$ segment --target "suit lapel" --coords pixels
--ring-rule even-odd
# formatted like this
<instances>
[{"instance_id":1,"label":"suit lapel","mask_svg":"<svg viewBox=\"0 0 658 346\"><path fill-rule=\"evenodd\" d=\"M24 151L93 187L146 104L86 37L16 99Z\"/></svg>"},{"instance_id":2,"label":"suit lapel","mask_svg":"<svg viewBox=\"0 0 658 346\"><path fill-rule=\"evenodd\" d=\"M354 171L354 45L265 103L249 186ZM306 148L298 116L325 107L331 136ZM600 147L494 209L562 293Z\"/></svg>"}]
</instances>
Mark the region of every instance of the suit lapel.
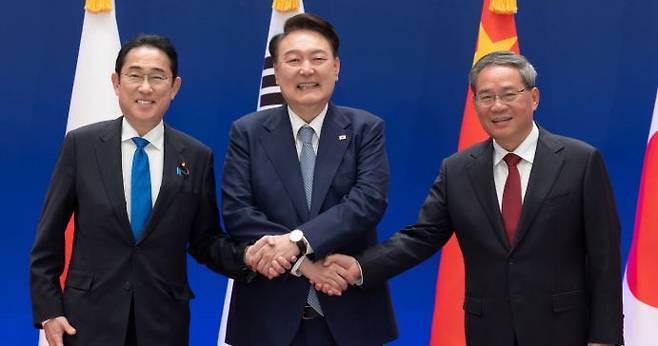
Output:
<instances>
[{"instance_id":1,"label":"suit lapel","mask_svg":"<svg viewBox=\"0 0 658 346\"><path fill-rule=\"evenodd\" d=\"M533 220L540 208L542 203L552 188L562 168L564 161L557 153L563 149L563 146L548 132L540 128L539 138L537 143L537 147L522 208L522 212L513 244L514 249L527 233Z\"/></svg>"},{"instance_id":2,"label":"suit lapel","mask_svg":"<svg viewBox=\"0 0 658 346\"><path fill-rule=\"evenodd\" d=\"M314 171L313 188L311 208L311 217L318 214L341 161L347 148L352 140L352 135L351 131L347 130L351 123L342 113L337 112L336 108L330 104L323 124Z\"/></svg>"},{"instance_id":3,"label":"suit lapel","mask_svg":"<svg viewBox=\"0 0 658 346\"><path fill-rule=\"evenodd\" d=\"M177 137L178 135L165 124L164 131L164 157L162 177L162 184L150 216L142 233L138 241L139 242L143 241L156 228L182 186L184 176L176 174L176 169L180 163L185 161L183 153L185 149L181 142ZM200 169L200 167L190 167L190 169Z\"/></svg>"},{"instance_id":4,"label":"suit lapel","mask_svg":"<svg viewBox=\"0 0 658 346\"><path fill-rule=\"evenodd\" d=\"M480 150L474 152L471 156L474 160L467 167L468 175L476 196L491 225L496 237L503 247L509 248L504 229L496 192L493 174L493 149L492 140L490 139L479 144Z\"/></svg>"},{"instance_id":5,"label":"suit lapel","mask_svg":"<svg viewBox=\"0 0 658 346\"><path fill-rule=\"evenodd\" d=\"M287 192L301 220L307 220L309 213L306 201L305 193L303 187L303 180L299 160L296 149L286 104L272 111L271 117L263 123L264 131L260 139L264 151L269 158L279 178Z\"/></svg>"},{"instance_id":6,"label":"suit lapel","mask_svg":"<svg viewBox=\"0 0 658 346\"><path fill-rule=\"evenodd\" d=\"M120 224L125 230L124 234L132 240L132 229L128 217L126 207L126 200L124 191L122 169L121 146L121 131L122 117L120 117L111 122L104 132L100 136L100 140L96 148L96 157L104 189L109 199L113 210Z\"/></svg>"}]
</instances>

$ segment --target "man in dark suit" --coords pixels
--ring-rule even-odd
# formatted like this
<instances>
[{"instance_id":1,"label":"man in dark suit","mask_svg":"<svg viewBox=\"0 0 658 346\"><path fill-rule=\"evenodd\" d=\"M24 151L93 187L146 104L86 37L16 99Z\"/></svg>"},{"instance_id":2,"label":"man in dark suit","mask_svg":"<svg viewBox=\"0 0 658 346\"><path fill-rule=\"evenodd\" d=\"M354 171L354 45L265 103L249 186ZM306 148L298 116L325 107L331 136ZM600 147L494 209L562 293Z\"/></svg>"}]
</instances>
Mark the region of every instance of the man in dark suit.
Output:
<instances>
[{"instance_id":1,"label":"man in dark suit","mask_svg":"<svg viewBox=\"0 0 658 346\"><path fill-rule=\"evenodd\" d=\"M296 255L300 258L289 274L270 280L260 276L249 283L235 283L233 289L227 328L227 342L234 345L380 345L397 337L397 330L386 283L376 285L370 290L348 289L340 298L318 295L306 279L296 276L301 275L320 281L323 274L321 263L313 263L335 250L353 255L376 243L376 226L386 209L389 171L384 144L384 121L366 111L333 105L329 102L339 73L338 37L331 24L312 14L299 14L285 22L284 33L272 39L269 47L277 83L287 104L277 108L249 114L235 121L230 132L230 142L225 159L222 186L222 209L227 232L239 241L254 241L264 236L274 241L276 245L259 247L266 252L255 267L268 277L275 258ZM341 278L336 275L330 278L339 286Z\"/></svg>"},{"instance_id":2,"label":"man in dark suit","mask_svg":"<svg viewBox=\"0 0 658 346\"><path fill-rule=\"evenodd\" d=\"M142 35L124 45L118 55L112 80L124 117L83 127L67 135L49 187L30 258L31 292L35 327L44 327L49 345L187 345L190 314L188 301L194 297L187 281L186 252L215 271L238 279L248 275L243 263L244 246L231 242L220 228L216 198L212 151L203 144L163 123L163 115L182 84L177 72L177 53L167 38L153 35ZM72 214L75 219L75 232L70 265L63 292L60 288L59 277L64 267L64 231Z\"/></svg>"},{"instance_id":3,"label":"man in dark suit","mask_svg":"<svg viewBox=\"0 0 658 346\"><path fill-rule=\"evenodd\" d=\"M465 324L467 343L471 346L568 346L621 344L623 340L620 263L620 228L613 195L602 157L598 150L581 141L552 134L534 123L533 114L539 103L539 91L535 85L536 71L524 57L510 52L495 52L484 57L474 65L469 77L476 110L483 128L492 137L446 159L420 211L417 224L406 227L383 244L370 249L358 257L364 286L376 285L430 257L455 233L464 257L465 269ZM338 263L350 269L349 281L354 281L361 275L353 258L336 255L325 262Z\"/></svg>"}]
</instances>

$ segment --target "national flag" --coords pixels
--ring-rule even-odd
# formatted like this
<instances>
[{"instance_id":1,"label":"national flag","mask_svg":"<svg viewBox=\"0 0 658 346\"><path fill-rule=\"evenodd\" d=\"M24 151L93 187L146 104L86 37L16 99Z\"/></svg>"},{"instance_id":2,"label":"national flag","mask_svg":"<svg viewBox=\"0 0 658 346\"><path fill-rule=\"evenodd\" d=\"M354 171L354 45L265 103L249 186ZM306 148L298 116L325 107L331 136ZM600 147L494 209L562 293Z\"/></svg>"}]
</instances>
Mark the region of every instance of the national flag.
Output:
<instances>
[{"instance_id":1,"label":"national flag","mask_svg":"<svg viewBox=\"0 0 658 346\"><path fill-rule=\"evenodd\" d=\"M625 277L623 284L624 314L624 337L627 345L640 346L652 346L657 344L658 336L658 215L658 207L658 175L658 90L649 133L639 191L633 240L627 262Z\"/></svg>"},{"instance_id":2,"label":"national flag","mask_svg":"<svg viewBox=\"0 0 658 346\"><path fill-rule=\"evenodd\" d=\"M434 312L431 331L430 345L439 346L461 346L466 345L464 329L464 315L462 307L464 299L464 289L465 279L463 257L454 234L442 250L437 280ZM496 51L510 51L519 52L518 42L514 15L517 11L516 0L484 0L483 5L475 54L473 64L486 54ZM467 94L460 135L458 149L462 150L489 137L481 127L474 109L472 92L469 87Z\"/></svg>"},{"instance_id":3,"label":"national flag","mask_svg":"<svg viewBox=\"0 0 658 346\"><path fill-rule=\"evenodd\" d=\"M272 58L269 53L268 47L269 43L273 36L283 32L283 27L286 20L293 16L304 12L303 4L303 0L273 0L271 17L268 34L267 43L265 47L264 65L263 68L257 106L257 110L262 110L277 107L284 103L279 86L276 83L274 75L273 62ZM227 285L218 339L218 346L229 345L225 342L226 338L226 329L233 284L233 280L229 279Z\"/></svg>"},{"instance_id":4,"label":"national flag","mask_svg":"<svg viewBox=\"0 0 658 346\"><path fill-rule=\"evenodd\" d=\"M70 103L66 132L70 131L85 125L114 118L121 114L117 99L111 81L111 75L114 70L114 65L117 54L120 49L120 42L114 7L114 0L86 0L85 7L85 13L76 68ZM65 265L64 270L60 277L60 283L63 288L68 268L72 247L74 228L72 216L65 233ZM48 346L43 330L40 331L39 346Z\"/></svg>"}]
</instances>

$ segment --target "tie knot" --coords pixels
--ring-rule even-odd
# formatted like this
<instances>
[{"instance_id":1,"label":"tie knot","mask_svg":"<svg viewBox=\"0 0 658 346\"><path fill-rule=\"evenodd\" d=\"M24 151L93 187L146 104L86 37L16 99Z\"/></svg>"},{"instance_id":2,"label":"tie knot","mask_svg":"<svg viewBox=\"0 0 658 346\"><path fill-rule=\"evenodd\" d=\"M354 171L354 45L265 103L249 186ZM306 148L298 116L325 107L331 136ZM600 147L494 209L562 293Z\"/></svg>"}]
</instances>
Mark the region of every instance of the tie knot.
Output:
<instances>
[{"instance_id":1,"label":"tie knot","mask_svg":"<svg viewBox=\"0 0 658 346\"><path fill-rule=\"evenodd\" d=\"M521 159L522 158L517 155L512 153L508 153L503 159L509 167L515 167L520 161Z\"/></svg>"},{"instance_id":2,"label":"tie knot","mask_svg":"<svg viewBox=\"0 0 658 346\"><path fill-rule=\"evenodd\" d=\"M133 137L132 140L135 144L137 147L137 149L142 149L149 144L149 141L143 138L139 137Z\"/></svg>"},{"instance_id":3,"label":"tie knot","mask_svg":"<svg viewBox=\"0 0 658 346\"><path fill-rule=\"evenodd\" d=\"M313 128L307 125L304 125L299 129L298 134L304 144L311 144L313 134L315 133Z\"/></svg>"}]
</instances>

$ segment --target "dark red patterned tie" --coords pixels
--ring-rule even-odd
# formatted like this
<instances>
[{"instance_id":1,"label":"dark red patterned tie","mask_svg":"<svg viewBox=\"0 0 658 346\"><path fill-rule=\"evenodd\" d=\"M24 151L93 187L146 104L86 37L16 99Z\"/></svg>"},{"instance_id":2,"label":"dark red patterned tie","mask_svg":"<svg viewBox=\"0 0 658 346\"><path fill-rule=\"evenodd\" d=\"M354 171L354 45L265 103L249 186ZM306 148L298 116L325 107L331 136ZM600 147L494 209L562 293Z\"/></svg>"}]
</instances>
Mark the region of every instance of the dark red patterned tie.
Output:
<instances>
[{"instance_id":1,"label":"dark red patterned tie","mask_svg":"<svg viewBox=\"0 0 658 346\"><path fill-rule=\"evenodd\" d=\"M521 212L522 203L521 194L521 185L520 176L517 165L522 158L512 153L508 153L503 159L506 163L508 167L508 174L504 188L502 202L502 213L503 221L508 241L510 245L512 244Z\"/></svg>"}]
</instances>

